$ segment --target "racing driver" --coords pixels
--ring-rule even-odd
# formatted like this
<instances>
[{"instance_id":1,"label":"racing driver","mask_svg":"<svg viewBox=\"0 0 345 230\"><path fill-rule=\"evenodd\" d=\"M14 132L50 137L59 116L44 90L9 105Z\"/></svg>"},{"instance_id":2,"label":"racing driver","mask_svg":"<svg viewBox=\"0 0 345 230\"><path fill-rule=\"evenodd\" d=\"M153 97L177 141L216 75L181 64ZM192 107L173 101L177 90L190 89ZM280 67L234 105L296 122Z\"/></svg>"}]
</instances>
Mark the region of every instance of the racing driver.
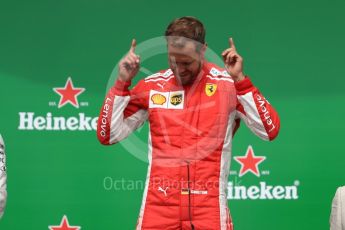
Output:
<instances>
[{"instance_id":1,"label":"racing driver","mask_svg":"<svg viewBox=\"0 0 345 230\"><path fill-rule=\"evenodd\" d=\"M133 38L128 54L119 63L118 77L114 85L107 94L98 119L97 135L100 142L105 145L118 143L142 125L145 121L149 121L148 155L149 163L143 198L136 229L157 230L165 229L174 230L182 229L211 230L233 230L233 225L227 204L226 189L230 164L232 139L242 120L256 135L265 140L272 140L278 135L280 124L278 114L254 85L248 76L243 73L243 59L237 52L233 39L229 38L229 47L222 52L225 69L205 60L206 45L204 25L195 17L181 17L168 24L165 34L167 44L169 69L162 70L141 80L130 91L131 81L140 70L140 57L135 53L136 42Z\"/></svg>"}]
</instances>

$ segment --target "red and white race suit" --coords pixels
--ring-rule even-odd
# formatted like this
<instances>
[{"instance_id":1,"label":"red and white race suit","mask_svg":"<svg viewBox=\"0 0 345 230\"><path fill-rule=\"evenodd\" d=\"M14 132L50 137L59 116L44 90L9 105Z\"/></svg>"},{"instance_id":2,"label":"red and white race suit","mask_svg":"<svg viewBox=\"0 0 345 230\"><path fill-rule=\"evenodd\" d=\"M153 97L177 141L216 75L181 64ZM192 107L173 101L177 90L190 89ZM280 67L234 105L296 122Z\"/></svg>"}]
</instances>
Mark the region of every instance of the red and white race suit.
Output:
<instances>
[{"instance_id":1,"label":"red and white race suit","mask_svg":"<svg viewBox=\"0 0 345 230\"><path fill-rule=\"evenodd\" d=\"M228 208L226 190L230 165L232 138L239 126L241 119L256 135L265 140L273 140L279 132L280 124L278 114L247 77L243 80L235 83L225 70L211 63L204 63L200 73L192 85L186 86L181 86L170 69L158 72L140 81L132 90L127 89L132 83L118 80L108 93L106 97L99 116L97 132L98 138L101 143L107 145L114 144L122 140L148 120L149 124L148 153L149 163L145 188L137 225L137 229L157 230L166 229L206 229L229 230L234 228Z\"/></svg>"}]
</instances>

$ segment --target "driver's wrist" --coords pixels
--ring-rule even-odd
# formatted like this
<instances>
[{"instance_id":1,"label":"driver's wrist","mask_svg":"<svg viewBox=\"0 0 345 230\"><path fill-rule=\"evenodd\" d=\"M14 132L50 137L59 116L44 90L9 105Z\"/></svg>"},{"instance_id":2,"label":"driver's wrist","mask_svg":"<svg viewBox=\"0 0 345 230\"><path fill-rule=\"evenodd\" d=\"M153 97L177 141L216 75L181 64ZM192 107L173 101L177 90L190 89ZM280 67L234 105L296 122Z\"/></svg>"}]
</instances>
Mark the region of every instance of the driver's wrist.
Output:
<instances>
[{"instance_id":1,"label":"driver's wrist","mask_svg":"<svg viewBox=\"0 0 345 230\"><path fill-rule=\"evenodd\" d=\"M235 77L233 77L234 82L238 82L244 80L245 79L245 75L242 73L241 73Z\"/></svg>"},{"instance_id":2,"label":"driver's wrist","mask_svg":"<svg viewBox=\"0 0 345 230\"><path fill-rule=\"evenodd\" d=\"M122 82L130 82L131 80L127 78L120 75L118 75L117 80L118 80Z\"/></svg>"},{"instance_id":3,"label":"driver's wrist","mask_svg":"<svg viewBox=\"0 0 345 230\"><path fill-rule=\"evenodd\" d=\"M129 94L129 88L131 84L131 83L130 79L129 81L124 81L122 80L118 77L115 82L114 87L113 87L116 93L116 95L120 95L124 96Z\"/></svg>"}]
</instances>

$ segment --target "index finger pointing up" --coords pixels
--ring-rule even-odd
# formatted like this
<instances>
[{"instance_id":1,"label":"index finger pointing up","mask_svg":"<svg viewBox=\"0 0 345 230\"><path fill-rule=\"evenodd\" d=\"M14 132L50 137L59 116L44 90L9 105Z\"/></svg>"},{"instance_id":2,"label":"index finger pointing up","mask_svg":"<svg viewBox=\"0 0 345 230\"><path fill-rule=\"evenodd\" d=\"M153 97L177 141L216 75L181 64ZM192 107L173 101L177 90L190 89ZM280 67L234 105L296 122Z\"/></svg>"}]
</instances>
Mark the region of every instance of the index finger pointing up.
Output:
<instances>
[{"instance_id":1,"label":"index finger pointing up","mask_svg":"<svg viewBox=\"0 0 345 230\"><path fill-rule=\"evenodd\" d=\"M233 37L229 38L229 42L230 48L236 49L234 42L232 38Z\"/></svg>"},{"instance_id":2,"label":"index finger pointing up","mask_svg":"<svg viewBox=\"0 0 345 230\"><path fill-rule=\"evenodd\" d=\"M135 52L136 45L136 41L137 40L133 39L132 40L130 51L133 52Z\"/></svg>"}]
</instances>

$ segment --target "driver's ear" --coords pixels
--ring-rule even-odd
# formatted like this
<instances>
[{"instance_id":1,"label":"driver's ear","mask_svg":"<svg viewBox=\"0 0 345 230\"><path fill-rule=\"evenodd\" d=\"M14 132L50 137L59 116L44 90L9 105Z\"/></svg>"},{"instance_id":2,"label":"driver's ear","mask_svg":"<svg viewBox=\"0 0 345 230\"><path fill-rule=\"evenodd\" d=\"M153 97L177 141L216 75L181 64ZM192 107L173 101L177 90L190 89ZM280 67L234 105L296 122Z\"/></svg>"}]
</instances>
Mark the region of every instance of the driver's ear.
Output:
<instances>
[{"instance_id":1,"label":"driver's ear","mask_svg":"<svg viewBox=\"0 0 345 230\"><path fill-rule=\"evenodd\" d=\"M207 50L207 43L203 44L203 46L201 48L200 52L202 57L204 58L206 50Z\"/></svg>"}]
</instances>

